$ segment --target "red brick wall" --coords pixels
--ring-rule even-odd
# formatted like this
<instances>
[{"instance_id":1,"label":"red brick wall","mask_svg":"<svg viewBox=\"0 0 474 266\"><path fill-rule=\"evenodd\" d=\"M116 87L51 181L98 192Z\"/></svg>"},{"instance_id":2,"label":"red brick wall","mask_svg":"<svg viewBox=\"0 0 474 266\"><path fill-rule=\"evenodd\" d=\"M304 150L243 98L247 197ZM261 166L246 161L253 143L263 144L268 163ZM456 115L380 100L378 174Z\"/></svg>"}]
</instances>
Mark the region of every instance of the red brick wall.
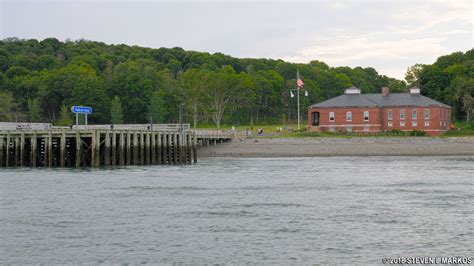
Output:
<instances>
[{"instance_id":1,"label":"red brick wall","mask_svg":"<svg viewBox=\"0 0 474 266\"><path fill-rule=\"evenodd\" d=\"M353 132L358 132L358 131L362 132L366 131L371 132L375 132L380 130L380 108L335 108L331 109L327 108L319 108L317 109L310 109L308 112L308 123L310 130L330 131L331 126L336 131L346 131L347 127L350 126ZM320 126L316 128L312 126L312 112L320 112ZM352 121L346 121L346 112L352 112ZM329 121L329 113L334 112L335 119L334 123ZM369 110L369 121L364 121L364 112Z\"/></svg>"},{"instance_id":2,"label":"red brick wall","mask_svg":"<svg viewBox=\"0 0 474 266\"><path fill-rule=\"evenodd\" d=\"M308 126L309 130L318 131L327 131L331 130L340 131L346 131L349 126L353 132L373 132L391 130L396 129L404 131L410 131L414 130L425 131L431 135L436 135L441 134L448 130L451 121L450 112L451 108L433 107L426 108L418 107L369 108L357 108L320 108L308 110ZM312 125L312 112L320 112L320 126L316 127ZM429 109L430 113L429 126L425 126L425 122L424 115L425 109ZM392 123L392 127L388 127L388 113L391 109L393 114ZM329 112L334 112L335 116L335 121L330 124L329 117ZM352 121L346 121L346 112L352 111ZM364 121L364 111L369 111L369 122ZM413 109L417 109L417 119L412 119L412 113ZM400 116L401 109L405 111L405 118L401 121ZM400 125L403 120L405 125ZM416 121L416 125L413 125L413 121Z\"/></svg>"},{"instance_id":3,"label":"red brick wall","mask_svg":"<svg viewBox=\"0 0 474 266\"><path fill-rule=\"evenodd\" d=\"M411 130L425 131L431 135L438 135L443 133L449 129L450 119L450 108L436 107L426 107L428 108L420 107L395 107L391 108L387 107L382 109L383 116L382 125L382 130L387 130L398 129L404 131L413 131ZM393 116L392 123L392 127L388 127L388 114L389 110L392 110ZM425 120L425 110L428 109L430 114L428 120ZM403 120L400 117L401 110L405 110L405 119ZM417 115L416 119L413 119L412 114L413 110L417 110ZM404 121L406 125L402 126L400 123ZM425 126L425 122L429 122L429 124ZM416 120L416 125L412 124Z\"/></svg>"}]
</instances>

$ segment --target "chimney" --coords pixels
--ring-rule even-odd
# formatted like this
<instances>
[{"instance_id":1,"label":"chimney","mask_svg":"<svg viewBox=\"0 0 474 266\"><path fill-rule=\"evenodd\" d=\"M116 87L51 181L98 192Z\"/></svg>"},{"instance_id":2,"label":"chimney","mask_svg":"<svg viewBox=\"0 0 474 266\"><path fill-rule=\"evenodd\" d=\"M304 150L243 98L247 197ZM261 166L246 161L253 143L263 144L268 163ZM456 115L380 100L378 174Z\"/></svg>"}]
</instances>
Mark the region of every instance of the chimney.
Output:
<instances>
[{"instance_id":1,"label":"chimney","mask_svg":"<svg viewBox=\"0 0 474 266\"><path fill-rule=\"evenodd\" d=\"M389 92L389 88L387 87L382 87L381 92L382 96L388 96Z\"/></svg>"}]
</instances>

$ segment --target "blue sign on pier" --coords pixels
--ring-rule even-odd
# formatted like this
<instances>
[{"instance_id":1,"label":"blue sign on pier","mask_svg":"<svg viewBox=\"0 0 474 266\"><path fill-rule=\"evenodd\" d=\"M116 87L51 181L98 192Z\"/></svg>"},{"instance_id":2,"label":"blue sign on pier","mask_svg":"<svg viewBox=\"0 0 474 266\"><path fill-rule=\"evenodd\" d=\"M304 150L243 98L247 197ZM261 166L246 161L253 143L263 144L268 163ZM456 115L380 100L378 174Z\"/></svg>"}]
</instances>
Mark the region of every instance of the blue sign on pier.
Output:
<instances>
[{"instance_id":1,"label":"blue sign on pier","mask_svg":"<svg viewBox=\"0 0 474 266\"><path fill-rule=\"evenodd\" d=\"M71 109L72 112L78 114L91 114L92 112L92 107L78 106L72 106Z\"/></svg>"}]
</instances>

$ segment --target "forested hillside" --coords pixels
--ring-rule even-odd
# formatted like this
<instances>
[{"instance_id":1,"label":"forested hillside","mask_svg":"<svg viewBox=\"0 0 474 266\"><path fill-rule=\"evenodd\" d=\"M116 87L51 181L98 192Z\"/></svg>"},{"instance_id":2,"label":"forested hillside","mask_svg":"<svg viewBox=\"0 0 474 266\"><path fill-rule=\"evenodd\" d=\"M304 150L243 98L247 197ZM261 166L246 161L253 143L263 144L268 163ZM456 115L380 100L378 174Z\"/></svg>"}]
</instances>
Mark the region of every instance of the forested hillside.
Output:
<instances>
[{"instance_id":1,"label":"forested hillside","mask_svg":"<svg viewBox=\"0 0 474 266\"><path fill-rule=\"evenodd\" d=\"M0 121L43 121L66 125L72 122L71 105L93 106L95 112L90 117L90 123L145 123L151 120L156 123L169 123L178 121L179 105L184 104L186 111L186 120L193 124L242 124L285 123L296 118L296 98L290 98L289 89L295 88L297 68L309 93L309 97L302 97L302 114L308 105L341 94L344 89L353 85L361 88L363 92L379 92L382 86L389 86L392 91L402 91L406 86L405 82L381 75L373 68L330 67L323 62L313 61L307 64L294 64L279 60L234 58L220 53L212 54L202 52L186 51L181 48L163 48L155 49L123 45L108 45L103 43L83 40L62 42L52 38L40 41L11 38L0 41ZM446 73L446 68L452 69L446 75L457 75L469 66L455 65L450 68L442 61L434 70L423 69L419 82L428 96L435 90L437 100L447 96L439 91L451 86L463 87L464 79L449 83L447 76L439 86L437 72ZM472 63L469 70L472 75ZM435 75L433 81L430 75Z\"/></svg>"},{"instance_id":2,"label":"forested hillside","mask_svg":"<svg viewBox=\"0 0 474 266\"><path fill-rule=\"evenodd\" d=\"M456 119L464 119L468 122L472 121L472 115L474 104L474 48L464 53L458 52L439 57L436 62L431 65L426 65L418 64L410 68L407 72L406 79L410 85L415 85L420 87L423 94L429 97L450 105L453 107L453 114Z\"/></svg>"}]
</instances>

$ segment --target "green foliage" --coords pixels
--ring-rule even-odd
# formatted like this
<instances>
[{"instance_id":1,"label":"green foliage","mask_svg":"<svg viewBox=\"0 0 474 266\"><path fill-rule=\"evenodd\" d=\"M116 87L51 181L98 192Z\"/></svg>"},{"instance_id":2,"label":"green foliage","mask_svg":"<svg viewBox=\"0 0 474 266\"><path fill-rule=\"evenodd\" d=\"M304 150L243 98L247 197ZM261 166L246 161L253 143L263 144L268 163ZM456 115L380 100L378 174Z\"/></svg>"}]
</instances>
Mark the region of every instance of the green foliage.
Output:
<instances>
[{"instance_id":1,"label":"green foliage","mask_svg":"<svg viewBox=\"0 0 474 266\"><path fill-rule=\"evenodd\" d=\"M414 131L410 131L409 134L411 136L425 136L428 134L424 131L412 130Z\"/></svg>"},{"instance_id":2,"label":"green foliage","mask_svg":"<svg viewBox=\"0 0 474 266\"><path fill-rule=\"evenodd\" d=\"M421 89L422 94L439 101L453 106L453 115L456 120L465 119L468 123L472 120L474 104L474 48L464 53L458 52L439 57L435 63L431 65L421 65L417 64L409 69L406 78L409 84L419 85Z\"/></svg>"},{"instance_id":3,"label":"green foliage","mask_svg":"<svg viewBox=\"0 0 474 266\"><path fill-rule=\"evenodd\" d=\"M123 109L121 101L119 97L117 96L116 96L112 99L111 104L110 113L111 119L111 123L114 124L122 124L124 123L123 114Z\"/></svg>"},{"instance_id":4,"label":"green foliage","mask_svg":"<svg viewBox=\"0 0 474 266\"><path fill-rule=\"evenodd\" d=\"M116 96L120 98L124 123L147 123L151 113L155 122L174 123L178 121L179 107L184 102L188 121L197 126L214 122L216 126L227 125L281 123L283 113L287 118L287 123L295 123L297 114L296 99L290 97L289 90L295 88L297 69L310 95L301 97L301 113L305 122L306 106L342 94L345 88L353 85L361 88L364 93L378 93L383 85L395 92L406 90L406 82L378 74L374 68L330 67L323 62L315 60L307 64L295 64L279 60L246 58L241 59L218 53L213 54L184 50L178 47L153 49L135 46L114 45L84 40L62 42L50 37L41 41L10 38L0 42L0 92L10 92L13 98L15 112L30 110L29 99L38 99L36 104L41 107L40 117L33 118L39 121L56 121L60 115L62 106L83 105L94 107L94 112L90 117L90 123L108 123L122 120L112 116L111 110ZM407 80L410 85L419 85L423 94L454 106L455 118L467 118L472 105L471 81L474 76L474 51L463 52L440 57L433 65L416 65L408 70Z\"/></svg>"},{"instance_id":5,"label":"green foliage","mask_svg":"<svg viewBox=\"0 0 474 266\"><path fill-rule=\"evenodd\" d=\"M7 121L5 122L14 121L15 119L15 113L17 108L17 104L11 92L0 92L0 121Z\"/></svg>"},{"instance_id":6,"label":"green foliage","mask_svg":"<svg viewBox=\"0 0 474 266\"><path fill-rule=\"evenodd\" d=\"M72 124L73 124L72 115L71 111L70 110L67 106L63 105L60 109L60 115L59 119L55 122L55 125L60 126L68 126Z\"/></svg>"},{"instance_id":7,"label":"green foliage","mask_svg":"<svg viewBox=\"0 0 474 266\"><path fill-rule=\"evenodd\" d=\"M165 108L166 102L165 104L164 97L164 92L162 91L157 91L153 92L150 99L150 103L148 108L148 112L149 116L152 120L148 122L159 123L164 123L166 109Z\"/></svg>"},{"instance_id":8,"label":"green foliage","mask_svg":"<svg viewBox=\"0 0 474 266\"><path fill-rule=\"evenodd\" d=\"M29 99L28 102L28 113L27 111L28 116L28 120L31 122L40 122L41 120L41 116L42 110L41 108L39 99L35 99L37 98L33 99Z\"/></svg>"}]
</instances>

